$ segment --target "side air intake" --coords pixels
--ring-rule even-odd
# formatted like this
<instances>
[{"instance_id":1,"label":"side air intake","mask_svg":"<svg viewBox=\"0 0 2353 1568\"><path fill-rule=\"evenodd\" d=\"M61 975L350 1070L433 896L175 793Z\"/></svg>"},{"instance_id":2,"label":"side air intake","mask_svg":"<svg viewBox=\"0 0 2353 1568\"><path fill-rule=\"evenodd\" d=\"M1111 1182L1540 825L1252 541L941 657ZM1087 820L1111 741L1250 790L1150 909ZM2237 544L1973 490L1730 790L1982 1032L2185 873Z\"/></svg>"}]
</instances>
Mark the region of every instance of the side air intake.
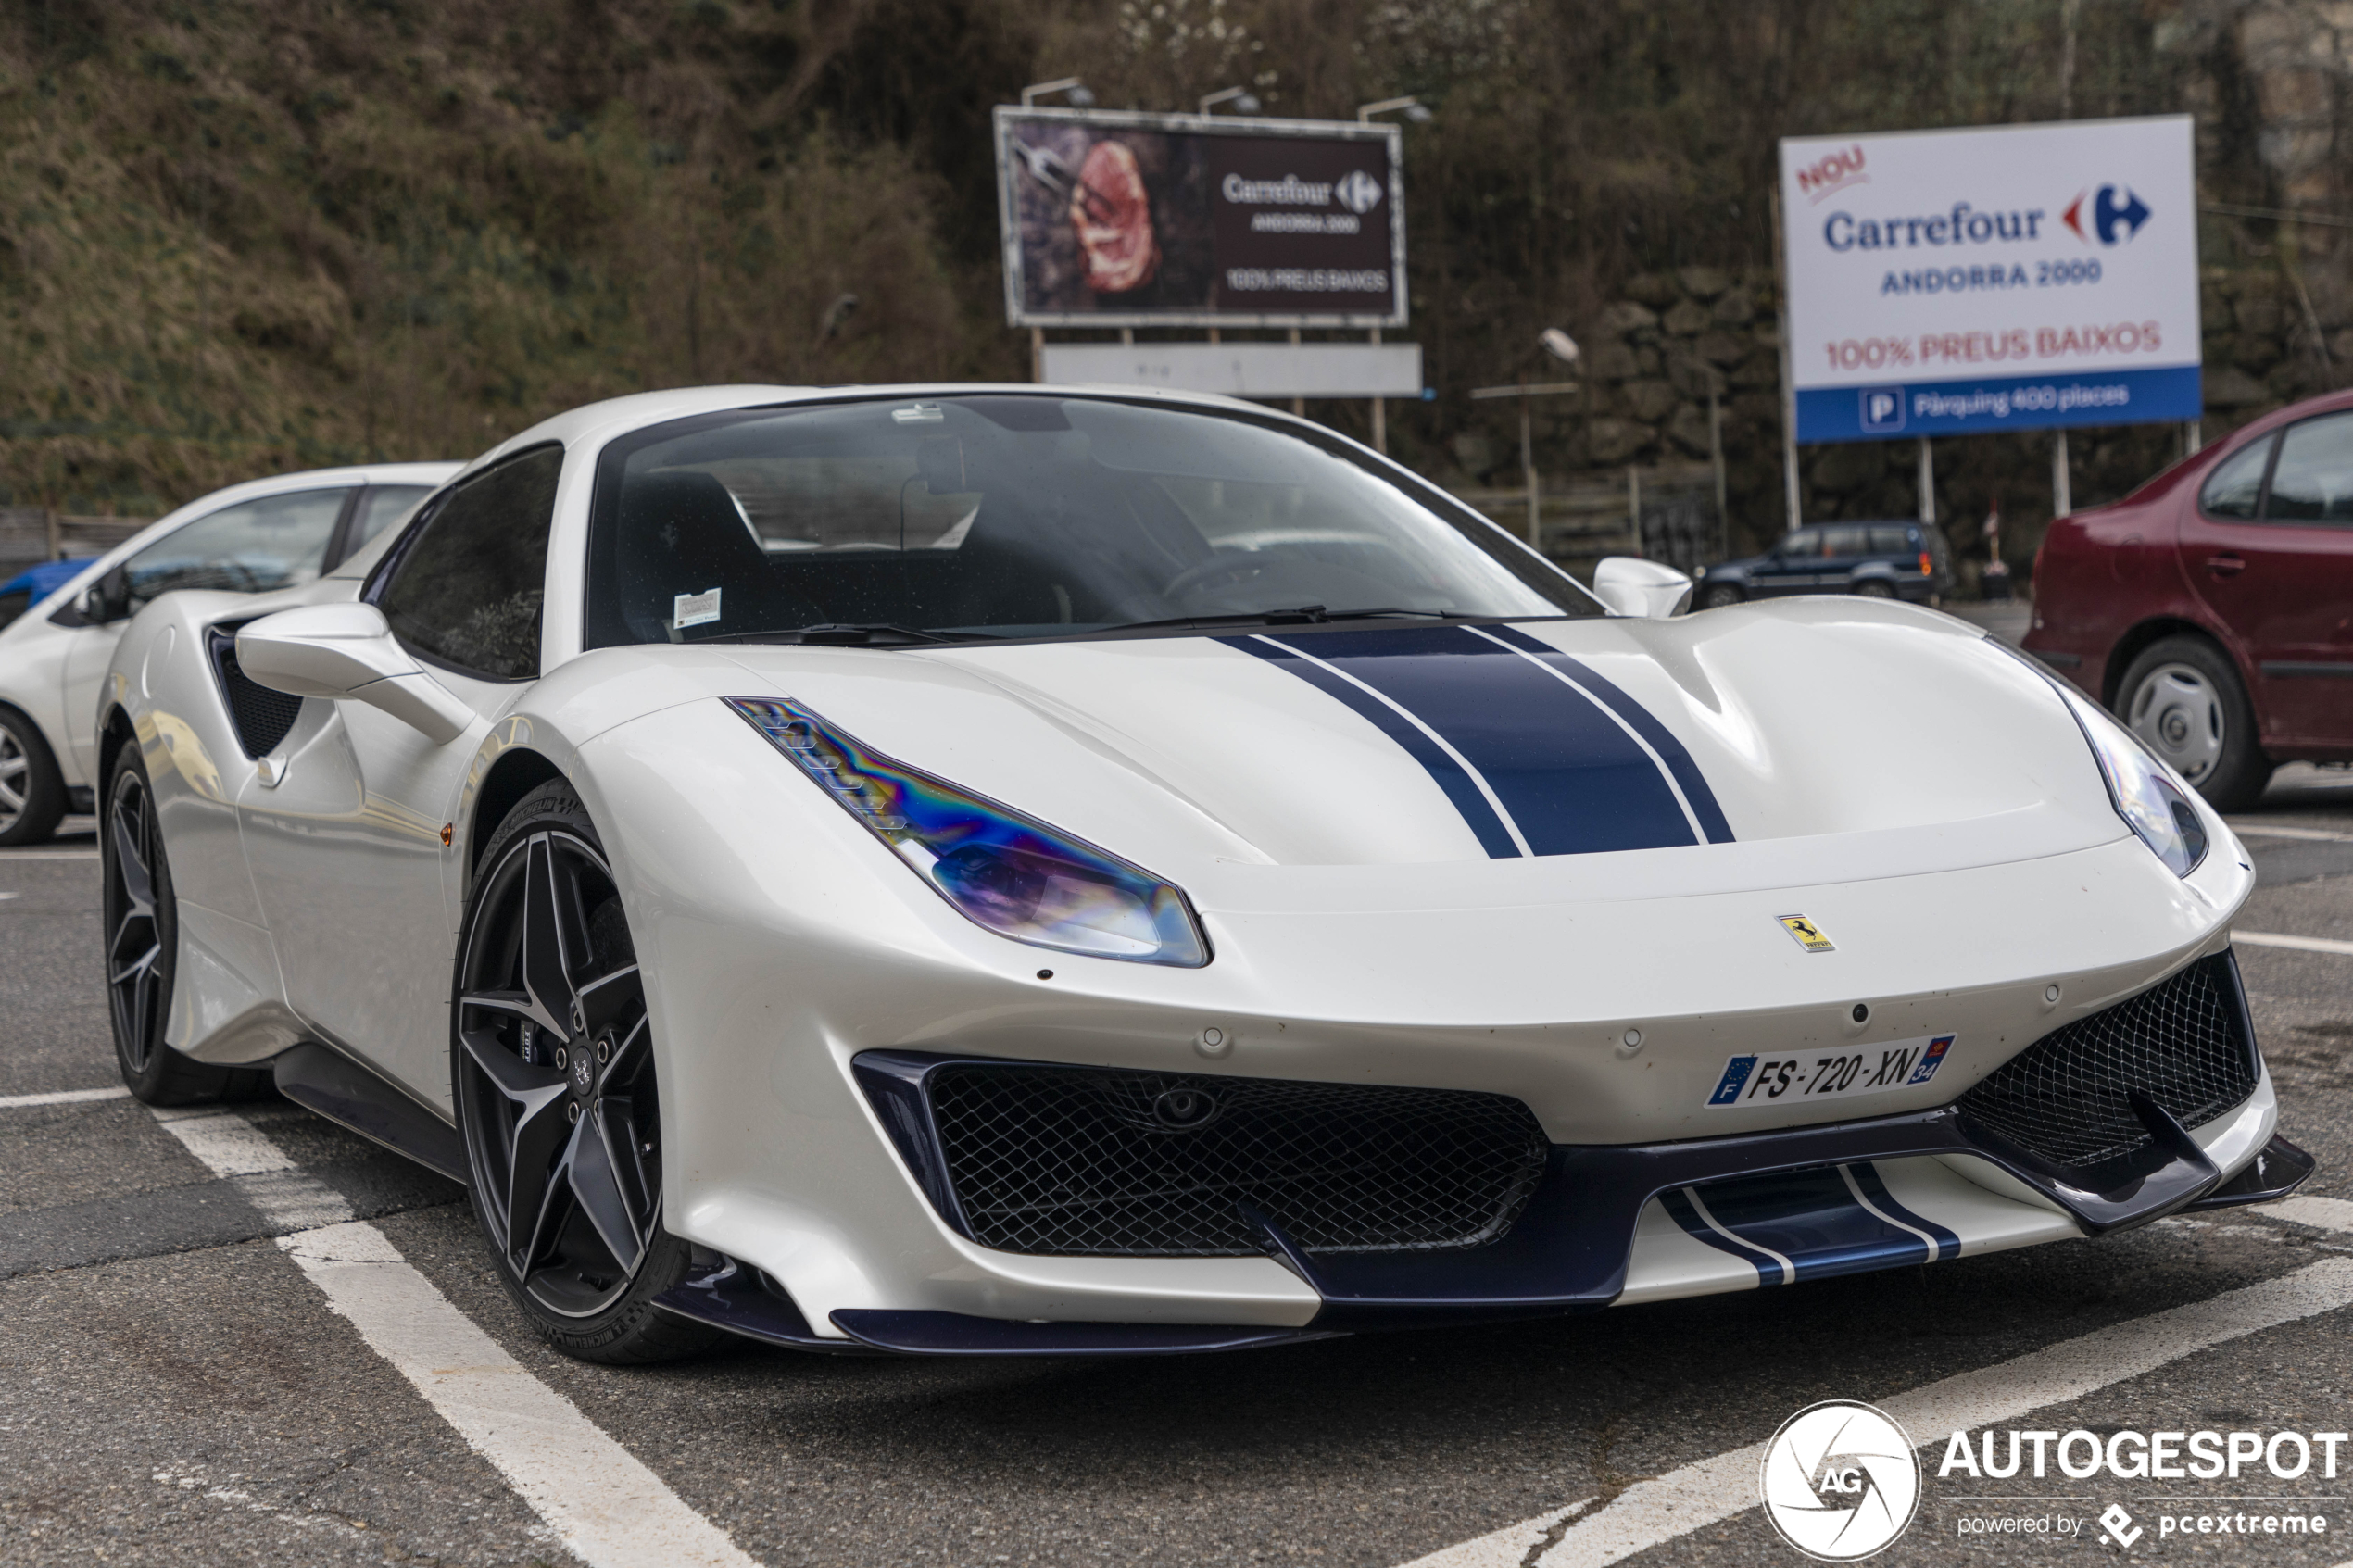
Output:
<instances>
[{"instance_id":1,"label":"side air intake","mask_svg":"<svg viewBox=\"0 0 2353 1568\"><path fill-rule=\"evenodd\" d=\"M238 665L235 651L235 627L215 625L208 630L208 653L241 746L248 758L258 759L269 754L284 740L300 715L303 698L267 688L246 677Z\"/></svg>"}]
</instances>

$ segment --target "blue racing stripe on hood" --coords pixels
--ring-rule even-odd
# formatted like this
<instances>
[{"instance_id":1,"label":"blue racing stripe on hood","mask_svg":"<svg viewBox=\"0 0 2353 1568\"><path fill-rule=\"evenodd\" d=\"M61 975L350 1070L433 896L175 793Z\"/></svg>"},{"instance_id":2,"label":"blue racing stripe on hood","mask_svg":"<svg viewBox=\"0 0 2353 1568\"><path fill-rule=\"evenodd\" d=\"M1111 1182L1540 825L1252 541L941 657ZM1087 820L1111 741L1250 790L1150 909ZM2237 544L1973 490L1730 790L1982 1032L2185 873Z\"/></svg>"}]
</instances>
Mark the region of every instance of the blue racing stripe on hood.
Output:
<instances>
[{"instance_id":1,"label":"blue racing stripe on hood","mask_svg":"<svg viewBox=\"0 0 2353 1568\"><path fill-rule=\"evenodd\" d=\"M1382 700L1290 648L1265 638L1248 636L1215 639L1287 670L1346 706L1375 725L1420 763L1450 800L1490 858L1516 858L1521 853L1498 814L1466 770L1416 725Z\"/></svg>"},{"instance_id":2,"label":"blue racing stripe on hood","mask_svg":"<svg viewBox=\"0 0 2353 1568\"><path fill-rule=\"evenodd\" d=\"M1586 663L1539 640L1517 625L1499 624L1482 629L1568 674L1611 709L1656 750L1672 773L1711 843L1733 842L1734 835L1700 768L1680 741L1654 714Z\"/></svg>"},{"instance_id":3,"label":"blue racing stripe on hood","mask_svg":"<svg viewBox=\"0 0 2353 1568\"><path fill-rule=\"evenodd\" d=\"M1217 639L1267 658L1276 646L1301 657L1274 660L1344 701L1402 741L1462 809L1465 797L1449 782L1464 770L1382 702L1366 700L1359 683L1417 719L1466 762L1480 811L1464 813L1491 857L1515 853L1507 839L1500 850L1479 819L1494 814L1487 791L1534 855L1559 855L1691 845L1705 841L1709 819L1690 811L1658 761L1597 696L1589 696L1518 649L1462 626L1323 632L1284 638L1267 634ZM1445 759L1445 772L1429 760L1432 754Z\"/></svg>"}]
</instances>

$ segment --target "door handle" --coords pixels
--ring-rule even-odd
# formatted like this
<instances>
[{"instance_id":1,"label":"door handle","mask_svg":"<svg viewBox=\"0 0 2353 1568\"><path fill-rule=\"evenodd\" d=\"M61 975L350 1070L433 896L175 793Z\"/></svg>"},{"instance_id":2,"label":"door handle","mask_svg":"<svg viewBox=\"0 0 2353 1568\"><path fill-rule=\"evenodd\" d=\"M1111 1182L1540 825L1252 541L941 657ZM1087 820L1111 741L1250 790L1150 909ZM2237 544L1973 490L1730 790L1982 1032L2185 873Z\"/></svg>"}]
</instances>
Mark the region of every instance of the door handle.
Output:
<instances>
[{"instance_id":1,"label":"door handle","mask_svg":"<svg viewBox=\"0 0 2353 1568\"><path fill-rule=\"evenodd\" d=\"M2206 563L2208 569L2214 577L2222 578L2235 575L2245 570L2246 563L2244 558L2234 553L2222 553L2208 557Z\"/></svg>"}]
</instances>

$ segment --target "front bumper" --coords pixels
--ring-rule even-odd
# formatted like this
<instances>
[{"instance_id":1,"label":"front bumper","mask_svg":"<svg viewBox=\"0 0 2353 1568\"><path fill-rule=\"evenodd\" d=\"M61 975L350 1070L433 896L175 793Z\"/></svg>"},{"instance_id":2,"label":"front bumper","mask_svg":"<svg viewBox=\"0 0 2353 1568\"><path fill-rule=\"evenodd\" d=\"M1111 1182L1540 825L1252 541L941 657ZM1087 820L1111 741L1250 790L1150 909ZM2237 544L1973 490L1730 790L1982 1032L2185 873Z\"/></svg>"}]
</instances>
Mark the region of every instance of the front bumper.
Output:
<instances>
[{"instance_id":1,"label":"front bumper","mask_svg":"<svg viewBox=\"0 0 2353 1568\"><path fill-rule=\"evenodd\" d=\"M2018 1141L1982 1089L1932 1110L1742 1135L1629 1146L1549 1146L1536 1189L1501 1238L1478 1247L1414 1250L1311 1251L1283 1221L1243 1198L1233 1207L1256 1245L1315 1296L1313 1313L1290 1324L1021 1321L933 1310L838 1308L831 1313L832 1336L814 1329L782 1286L749 1266L718 1257L661 1301L670 1311L772 1342L814 1348L932 1354L1163 1354L1246 1348L1351 1332L1525 1318L1902 1266L2136 1226L2172 1213L2284 1198L2311 1174L2313 1160L2275 1132L2276 1109L2233 960L2227 952L2200 961L2144 996L2207 985L2241 1070L2236 1100L2188 1129L2166 1104L2187 1105L2183 1070L2181 1057L2147 1052L2145 1085L2118 1085L2144 1134L2131 1149L2070 1164ZM880 1050L858 1058L857 1074L896 1150L940 1218L972 1242L976 1231L959 1201L953 1155L935 1110L933 1088L943 1071L1057 1072L1053 1065ZM2080 1060L2093 1054L2063 1031L2054 1044ZM2114 1077L2114 1062L2087 1070Z\"/></svg>"}]
</instances>

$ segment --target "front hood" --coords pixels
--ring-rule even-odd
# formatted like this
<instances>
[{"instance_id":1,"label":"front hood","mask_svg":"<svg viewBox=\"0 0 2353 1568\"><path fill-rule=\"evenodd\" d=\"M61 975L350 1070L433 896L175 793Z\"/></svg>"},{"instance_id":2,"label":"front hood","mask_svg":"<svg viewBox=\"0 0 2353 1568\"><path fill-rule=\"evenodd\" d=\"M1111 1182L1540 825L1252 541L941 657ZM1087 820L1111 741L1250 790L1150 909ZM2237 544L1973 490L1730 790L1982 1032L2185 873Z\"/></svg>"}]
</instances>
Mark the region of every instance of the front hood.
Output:
<instances>
[{"instance_id":1,"label":"front hood","mask_svg":"<svg viewBox=\"0 0 2353 1568\"><path fill-rule=\"evenodd\" d=\"M2124 833L2077 724L2044 679L1959 621L1908 607L1858 599L1812 599L1723 609L1671 620L1593 619L1471 627L1390 623L1223 635L898 650L737 646L715 650L744 671L743 695L791 696L869 745L1182 880L1232 867L1646 866L1653 892L1780 876L1843 867L1842 875L1889 874L2060 853L2114 840Z\"/></svg>"}]
</instances>

